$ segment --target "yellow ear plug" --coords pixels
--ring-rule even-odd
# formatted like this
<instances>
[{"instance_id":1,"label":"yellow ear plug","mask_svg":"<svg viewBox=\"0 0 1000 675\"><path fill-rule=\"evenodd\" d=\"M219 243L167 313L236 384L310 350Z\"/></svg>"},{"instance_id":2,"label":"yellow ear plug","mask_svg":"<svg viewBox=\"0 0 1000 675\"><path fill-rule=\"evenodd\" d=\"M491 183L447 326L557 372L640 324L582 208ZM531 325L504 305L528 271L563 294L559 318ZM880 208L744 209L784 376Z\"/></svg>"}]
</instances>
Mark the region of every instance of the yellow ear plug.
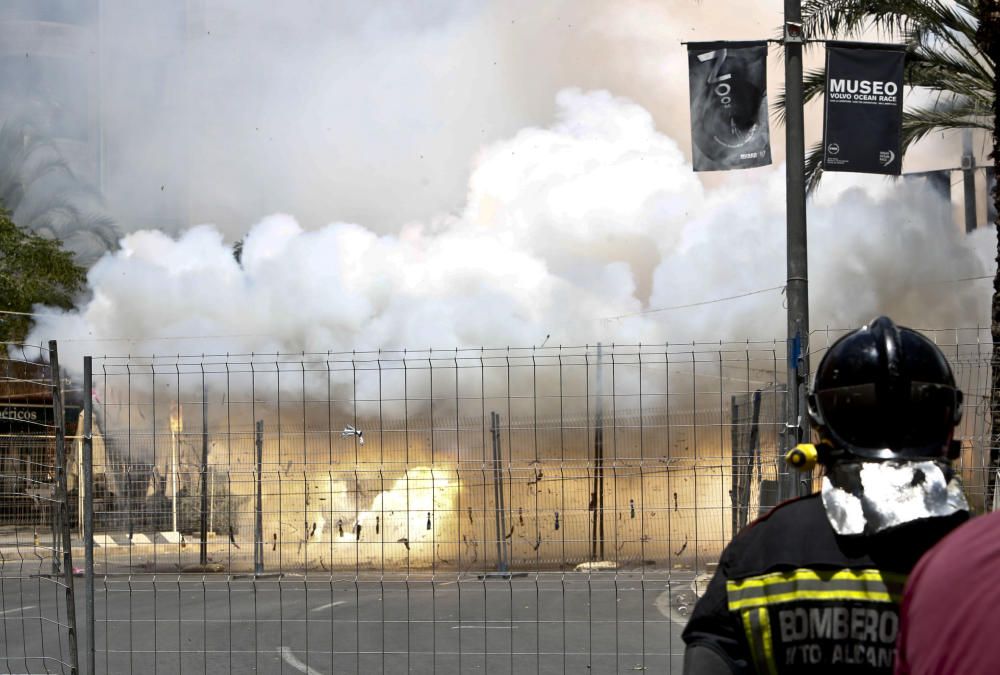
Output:
<instances>
[{"instance_id":1,"label":"yellow ear plug","mask_svg":"<svg viewBox=\"0 0 1000 675\"><path fill-rule=\"evenodd\" d=\"M818 452L816 446L812 444L803 443L796 446L786 453L785 460L790 466L801 471L810 472L814 469L818 459Z\"/></svg>"}]
</instances>

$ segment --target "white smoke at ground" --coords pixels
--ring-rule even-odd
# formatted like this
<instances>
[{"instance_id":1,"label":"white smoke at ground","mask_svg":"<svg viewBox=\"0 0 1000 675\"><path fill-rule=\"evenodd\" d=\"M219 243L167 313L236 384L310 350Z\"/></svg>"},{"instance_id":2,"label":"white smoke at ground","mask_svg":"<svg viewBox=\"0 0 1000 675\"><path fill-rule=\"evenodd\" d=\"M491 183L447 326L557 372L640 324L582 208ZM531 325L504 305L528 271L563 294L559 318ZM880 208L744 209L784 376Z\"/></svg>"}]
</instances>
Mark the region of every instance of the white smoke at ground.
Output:
<instances>
[{"instance_id":1,"label":"white smoke at ground","mask_svg":"<svg viewBox=\"0 0 1000 675\"><path fill-rule=\"evenodd\" d=\"M205 224L174 237L152 230L126 235L120 251L103 257L89 272L90 300L71 312L45 310L29 340L59 339L63 364L78 376L83 354L206 354L514 346L555 345L775 338L785 335L785 311L780 290L680 309L665 309L783 286L785 275L783 166L735 174L720 188L705 190L674 140L657 131L648 112L634 103L601 91L566 90L558 96L556 120L548 127L530 127L481 151L470 178L467 204L461 214L406 225L395 235L379 235L363 224L337 222L308 232L290 215L271 215L249 229L239 265L218 229ZM810 282L813 326L852 327L881 312L916 327L941 327L985 323L989 299L988 282L953 282L990 273L988 237L965 237L933 215L942 211L929 194L909 185L830 176L810 208Z\"/></svg>"}]
</instances>

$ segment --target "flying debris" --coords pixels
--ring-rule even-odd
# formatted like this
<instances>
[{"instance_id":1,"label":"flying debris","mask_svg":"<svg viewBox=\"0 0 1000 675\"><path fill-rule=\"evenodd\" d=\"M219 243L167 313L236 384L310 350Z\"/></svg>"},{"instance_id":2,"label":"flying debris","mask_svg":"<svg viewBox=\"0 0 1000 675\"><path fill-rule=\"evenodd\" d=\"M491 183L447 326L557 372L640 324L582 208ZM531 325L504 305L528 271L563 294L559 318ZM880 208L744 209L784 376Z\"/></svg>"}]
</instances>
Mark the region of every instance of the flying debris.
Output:
<instances>
[{"instance_id":1,"label":"flying debris","mask_svg":"<svg viewBox=\"0 0 1000 675\"><path fill-rule=\"evenodd\" d=\"M351 425L347 425L342 431L342 438L347 438L352 436L356 436L360 445L364 445L363 431L355 428Z\"/></svg>"}]
</instances>

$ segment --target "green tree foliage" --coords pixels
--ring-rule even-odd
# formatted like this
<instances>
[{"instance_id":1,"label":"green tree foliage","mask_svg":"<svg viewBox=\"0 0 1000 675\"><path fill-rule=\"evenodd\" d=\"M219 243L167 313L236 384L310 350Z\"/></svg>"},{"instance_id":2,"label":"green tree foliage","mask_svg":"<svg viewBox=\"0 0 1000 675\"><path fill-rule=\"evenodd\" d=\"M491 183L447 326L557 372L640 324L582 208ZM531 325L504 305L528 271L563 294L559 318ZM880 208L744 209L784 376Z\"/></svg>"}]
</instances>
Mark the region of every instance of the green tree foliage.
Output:
<instances>
[{"instance_id":1,"label":"green tree foliage","mask_svg":"<svg viewBox=\"0 0 1000 675\"><path fill-rule=\"evenodd\" d=\"M84 286L85 270L75 262L71 253L63 249L60 240L45 238L22 229L15 224L6 210L0 207L0 308L6 312L17 312L22 314L0 314L0 341L19 342L24 340L31 326L31 317L24 314L30 313L36 304L71 309L75 297Z\"/></svg>"}]
</instances>

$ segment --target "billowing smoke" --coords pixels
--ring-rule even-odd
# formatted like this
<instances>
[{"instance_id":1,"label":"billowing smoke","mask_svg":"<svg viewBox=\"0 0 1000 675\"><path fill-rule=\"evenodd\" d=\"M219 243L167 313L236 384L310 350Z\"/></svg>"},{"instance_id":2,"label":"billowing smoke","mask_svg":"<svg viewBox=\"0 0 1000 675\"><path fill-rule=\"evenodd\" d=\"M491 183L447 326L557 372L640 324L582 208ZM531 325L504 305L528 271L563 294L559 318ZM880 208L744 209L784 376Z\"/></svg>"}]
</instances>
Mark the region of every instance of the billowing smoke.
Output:
<instances>
[{"instance_id":1,"label":"billowing smoke","mask_svg":"<svg viewBox=\"0 0 1000 675\"><path fill-rule=\"evenodd\" d=\"M88 62L100 76L100 90L87 97L55 78L37 84L75 106L85 99L97 108L78 116L101 124L103 190L123 232L122 248L90 269L88 298L72 313L43 313L30 340L59 338L64 366L78 371L83 354L186 354L482 346L778 338L785 333L784 167L720 174L693 174L690 165L685 40L767 38L781 21L782 3L727 0L689 4L591 0L408 3L396 0L358 8L348 3L193 1L137 10L125 0L106 0L96 11L39 16L39 20L77 20L95 39ZM989 281L953 281L987 275L993 270L989 232L958 236L929 193L869 176L828 176L809 210L811 325L850 327L881 311L919 327L977 325L987 318ZM57 54L64 45L36 30L30 53ZM780 86L780 59L772 52L769 84L772 101ZM810 136L816 135L819 110L806 110ZM242 264L232 259L231 243L244 238ZM908 155L907 171L923 167L918 150ZM775 158L783 156L782 133L773 129ZM79 89L87 77L68 78Z\"/></svg>"},{"instance_id":2,"label":"billowing smoke","mask_svg":"<svg viewBox=\"0 0 1000 675\"><path fill-rule=\"evenodd\" d=\"M557 435L533 434L530 455L547 461L511 481L535 510L511 537L525 560L566 558L566 533L586 559L588 480L581 474L574 517L537 484L563 474L563 458L589 458L594 411L614 388L621 406L644 406L656 414L715 410L724 397L782 379L780 356L763 374L742 374L708 394L666 376L667 363L614 370L586 364L549 369L536 383L533 371L455 374L443 396L429 369L329 373L320 357L315 371L257 367L237 357L206 373L196 355L185 372L153 369L145 356L557 345L624 344L785 337L785 166L711 175L693 173L690 163L685 40L768 38L782 19L780 1L717 0L698 3L596 0L338 3L201 0L138 6L127 0L105 0L98 21L103 41L94 46L102 87L86 117L100 120L102 190L126 237L89 270L87 296L70 313L41 308L30 342L58 339L61 365L78 379L84 355L142 355L130 360L105 360L93 393L98 426L107 437L107 462L149 463L128 475L155 478L152 498L165 505L167 478L178 465L190 496L198 483L204 424L211 436L211 469L233 480L239 537L251 532L255 422L264 421L268 435L262 446L269 490L265 536L304 556L362 566L361 550L385 568L387 542L391 561L478 559L477 540L456 521L488 513L482 470L452 478L452 464L486 458L485 423L461 432L462 419L501 409L511 427L531 418L561 421ZM919 187L866 176L828 176L809 208L811 318L813 327L853 327L881 312L916 327L975 326L988 318L993 231L960 235L937 196ZM642 484L615 483L667 526L668 551L687 549L688 504L723 499L723 482L702 479L669 490ZM686 422L644 452L718 458L717 438L684 434ZM669 395L633 396L635 379L652 374ZM355 468L376 458L389 462L366 481ZM770 96L780 88L780 61L772 51ZM818 136L816 109L807 112L808 136ZM774 158L784 157L780 129L773 129ZM907 170L941 167L921 165L919 152L909 154ZM507 435L506 456L528 457ZM235 239L243 239L241 262L232 255ZM454 544L442 557L441 536ZM626 539L646 541L637 528Z\"/></svg>"},{"instance_id":3,"label":"billowing smoke","mask_svg":"<svg viewBox=\"0 0 1000 675\"><path fill-rule=\"evenodd\" d=\"M30 340L59 338L66 367L78 368L85 353L151 354L327 351L404 347L528 346L542 344L622 343L783 337L785 316L781 287L785 278L784 170L781 166L736 174L722 187L705 189L675 141L656 130L651 115L637 104L602 91L565 90L558 95L556 119L547 127L529 127L480 151L469 180L468 199L461 213L403 225L396 234L378 234L363 224L337 222L308 232L290 215L271 215L249 229L239 264L219 230L207 224L172 237L159 231L138 231L123 238L121 250L102 259L89 273L90 299L74 312L44 312ZM829 177L809 212L812 326L848 327L884 311L903 323L924 327L970 326L986 321L989 298L988 281L956 281L990 274L990 237L958 235L930 193L905 184Z\"/></svg>"},{"instance_id":4,"label":"billowing smoke","mask_svg":"<svg viewBox=\"0 0 1000 675\"><path fill-rule=\"evenodd\" d=\"M556 92L568 86L609 90L638 102L654 116L657 127L687 147L685 40L769 37L781 20L781 2L652 3L647 0L551 0L543 5L528 0L386 1L375 3L239 0L177 0L140 8L129 0L78 3L54 0L0 8L0 32L11 38L0 90L0 118L22 117L60 142L75 171L104 193L108 212L122 231L157 228L176 234L191 224L213 222L231 240L241 237L252 223L273 212L291 212L307 230L337 219L362 223L377 233L396 232L400 224L462 209L470 159L480 147L551 119Z\"/></svg>"}]
</instances>

